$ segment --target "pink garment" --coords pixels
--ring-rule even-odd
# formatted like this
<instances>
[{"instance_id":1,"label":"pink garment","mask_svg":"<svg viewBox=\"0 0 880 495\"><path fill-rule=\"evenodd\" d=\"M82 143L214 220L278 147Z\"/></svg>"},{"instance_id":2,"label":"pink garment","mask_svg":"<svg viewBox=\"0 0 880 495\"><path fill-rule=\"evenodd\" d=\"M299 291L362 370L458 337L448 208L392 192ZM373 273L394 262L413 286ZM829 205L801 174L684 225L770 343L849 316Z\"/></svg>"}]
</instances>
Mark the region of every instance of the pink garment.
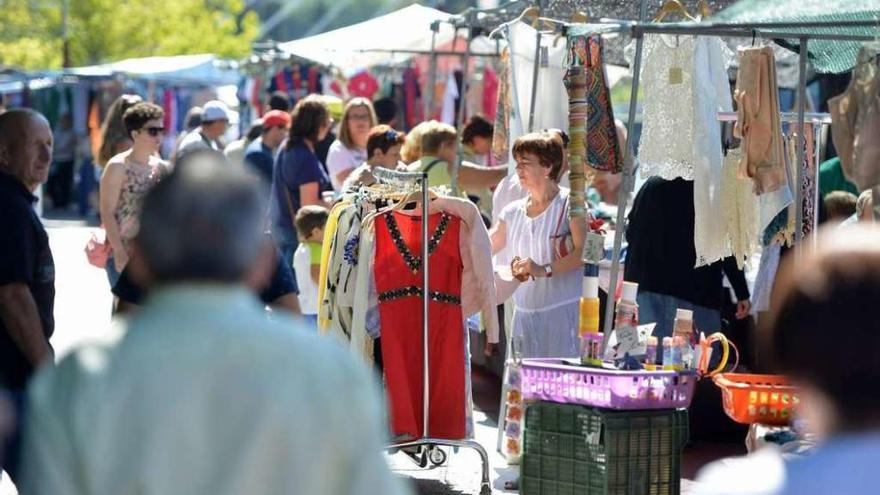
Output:
<instances>
[{"instance_id":1,"label":"pink garment","mask_svg":"<svg viewBox=\"0 0 880 495\"><path fill-rule=\"evenodd\" d=\"M379 85L376 79L366 70L355 75L349 80L347 88L351 97L362 97L372 99L373 95L378 91Z\"/></svg>"},{"instance_id":2,"label":"pink garment","mask_svg":"<svg viewBox=\"0 0 880 495\"><path fill-rule=\"evenodd\" d=\"M495 121L497 110L497 98L499 87L499 79L494 69L490 68L486 68L484 72L483 81L483 92L482 107L485 117L490 121Z\"/></svg>"}]
</instances>

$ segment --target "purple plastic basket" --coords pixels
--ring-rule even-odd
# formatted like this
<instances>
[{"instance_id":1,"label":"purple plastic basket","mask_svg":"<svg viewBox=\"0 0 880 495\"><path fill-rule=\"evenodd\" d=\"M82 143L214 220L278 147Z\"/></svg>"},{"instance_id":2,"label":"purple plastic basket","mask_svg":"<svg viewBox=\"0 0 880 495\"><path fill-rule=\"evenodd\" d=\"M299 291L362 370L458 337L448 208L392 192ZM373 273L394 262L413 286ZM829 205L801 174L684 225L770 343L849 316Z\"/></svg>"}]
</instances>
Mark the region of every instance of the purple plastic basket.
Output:
<instances>
[{"instance_id":1,"label":"purple plastic basket","mask_svg":"<svg viewBox=\"0 0 880 495\"><path fill-rule=\"evenodd\" d=\"M562 403L580 404L595 407L625 410L688 408L692 399L697 377L693 372L659 371L630 371L593 368L568 364L562 359L543 359L523 359L521 367L523 399L540 400Z\"/></svg>"}]
</instances>

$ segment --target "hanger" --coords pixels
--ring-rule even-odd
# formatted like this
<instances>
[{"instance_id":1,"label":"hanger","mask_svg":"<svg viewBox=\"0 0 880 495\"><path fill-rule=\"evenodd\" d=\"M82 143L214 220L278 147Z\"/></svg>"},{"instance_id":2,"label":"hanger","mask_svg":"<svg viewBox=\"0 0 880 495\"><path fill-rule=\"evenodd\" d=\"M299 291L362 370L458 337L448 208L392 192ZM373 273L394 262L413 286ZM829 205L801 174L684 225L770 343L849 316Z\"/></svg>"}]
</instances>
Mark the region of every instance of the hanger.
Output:
<instances>
[{"instance_id":1,"label":"hanger","mask_svg":"<svg viewBox=\"0 0 880 495\"><path fill-rule=\"evenodd\" d=\"M408 204L412 202L420 203L422 195L422 191L417 189L404 195L392 206L390 210L395 211L399 211L403 209ZM437 194L429 189L428 193L430 201L437 198Z\"/></svg>"},{"instance_id":2,"label":"hanger","mask_svg":"<svg viewBox=\"0 0 880 495\"><path fill-rule=\"evenodd\" d=\"M698 21L686 9L683 5L680 0L666 0L658 12L657 16L653 20L653 22L662 22L669 14L679 14L688 21Z\"/></svg>"},{"instance_id":3,"label":"hanger","mask_svg":"<svg viewBox=\"0 0 880 495\"><path fill-rule=\"evenodd\" d=\"M699 15L701 20L710 17L712 13L709 5L707 0L700 0L697 6L697 11Z\"/></svg>"},{"instance_id":4,"label":"hanger","mask_svg":"<svg viewBox=\"0 0 880 495\"><path fill-rule=\"evenodd\" d=\"M502 24L491 32L488 37L493 40L497 34L506 28L520 21L524 21L527 17L532 19L532 27L536 29L539 21L540 11L538 7L533 6L525 9L523 11L518 17L509 22Z\"/></svg>"},{"instance_id":5,"label":"hanger","mask_svg":"<svg viewBox=\"0 0 880 495\"><path fill-rule=\"evenodd\" d=\"M583 11L576 11L572 13L570 20L574 24L579 23L583 24L589 22L589 17L587 13Z\"/></svg>"}]
</instances>

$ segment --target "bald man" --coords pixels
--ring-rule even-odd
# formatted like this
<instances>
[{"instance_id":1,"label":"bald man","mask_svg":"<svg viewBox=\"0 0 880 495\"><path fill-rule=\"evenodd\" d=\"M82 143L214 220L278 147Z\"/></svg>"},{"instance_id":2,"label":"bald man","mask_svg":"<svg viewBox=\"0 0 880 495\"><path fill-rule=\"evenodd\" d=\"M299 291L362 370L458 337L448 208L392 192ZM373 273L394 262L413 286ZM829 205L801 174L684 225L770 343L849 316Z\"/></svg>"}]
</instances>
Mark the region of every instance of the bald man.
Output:
<instances>
[{"instance_id":1,"label":"bald man","mask_svg":"<svg viewBox=\"0 0 880 495\"><path fill-rule=\"evenodd\" d=\"M0 387L9 390L14 400L19 404L27 381L41 363L50 359L53 353L48 340L54 329L53 313L55 268L47 234L34 208L37 198L32 194L47 178L52 161L53 135L46 119L35 111L15 109L0 114L0 330ZM6 470L15 477L16 446L14 441L6 453Z\"/></svg>"}]
</instances>

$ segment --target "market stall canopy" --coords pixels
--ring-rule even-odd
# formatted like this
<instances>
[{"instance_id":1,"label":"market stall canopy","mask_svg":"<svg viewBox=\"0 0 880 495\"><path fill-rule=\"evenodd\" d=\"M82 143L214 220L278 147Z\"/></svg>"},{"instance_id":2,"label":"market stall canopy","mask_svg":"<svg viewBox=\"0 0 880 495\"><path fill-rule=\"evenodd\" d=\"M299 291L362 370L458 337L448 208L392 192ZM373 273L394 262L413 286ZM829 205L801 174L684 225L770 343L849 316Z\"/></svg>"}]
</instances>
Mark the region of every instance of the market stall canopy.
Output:
<instances>
[{"instance_id":1,"label":"market stall canopy","mask_svg":"<svg viewBox=\"0 0 880 495\"><path fill-rule=\"evenodd\" d=\"M718 23L750 24L773 23L829 23L827 27L796 28L799 33L844 35L877 37L880 33L877 24L880 20L880 2L876 0L836 0L832 3L825 0L742 0L711 17L708 21ZM817 71L838 73L848 71L854 66L857 53L862 43L857 41L843 41L811 40L807 43L810 60ZM874 21L874 26L869 27L844 25L848 21ZM779 40L784 45L796 50L799 45L799 39ZM794 30L783 28L775 28L771 31L786 33Z\"/></svg>"},{"instance_id":2,"label":"market stall canopy","mask_svg":"<svg viewBox=\"0 0 880 495\"><path fill-rule=\"evenodd\" d=\"M308 37L280 44L278 48L287 53L324 65L336 67L349 74L365 68L404 62L418 54L430 54L432 41L431 24L436 21L447 21L452 15L435 9L418 5L411 5L402 9L356 24ZM455 39L455 30L449 23L441 22L436 40L436 47L448 45ZM496 54L496 45L485 38L477 38L472 42L471 51L476 55Z\"/></svg>"},{"instance_id":3,"label":"market stall canopy","mask_svg":"<svg viewBox=\"0 0 880 495\"><path fill-rule=\"evenodd\" d=\"M65 74L86 77L111 77L117 74L123 74L141 79L162 81L182 84L189 83L208 86L236 85L240 78L235 62L221 59L211 54L201 54L199 55L164 56L127 59L112 63L68 69L63 72Z\"/></svg>"}]
</instances>

